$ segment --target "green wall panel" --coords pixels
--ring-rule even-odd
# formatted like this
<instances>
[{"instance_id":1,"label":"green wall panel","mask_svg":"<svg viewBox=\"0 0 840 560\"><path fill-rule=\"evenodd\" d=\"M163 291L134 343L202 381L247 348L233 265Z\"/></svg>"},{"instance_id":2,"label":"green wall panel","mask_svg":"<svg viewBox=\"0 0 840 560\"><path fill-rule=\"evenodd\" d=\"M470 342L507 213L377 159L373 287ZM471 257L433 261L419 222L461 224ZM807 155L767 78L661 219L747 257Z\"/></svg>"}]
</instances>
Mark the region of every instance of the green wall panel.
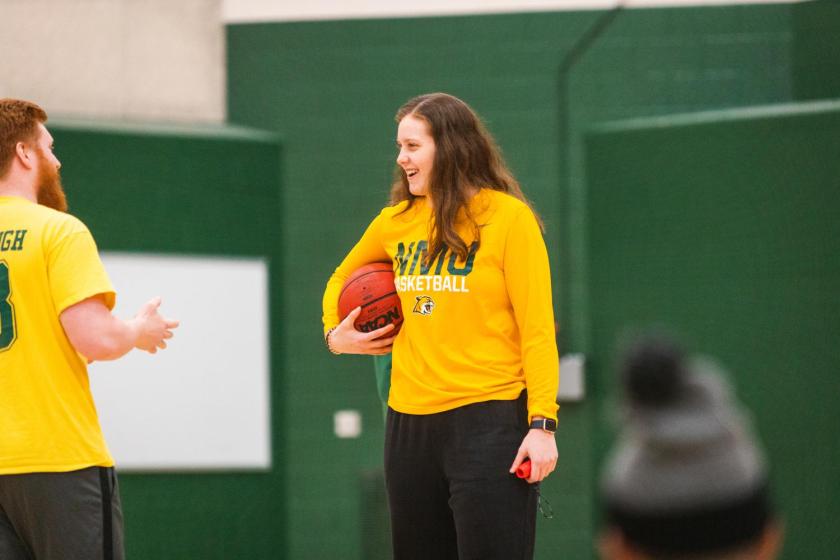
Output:
<instances>
[{"instance_id":1,"label":"green wall panel","mask_svg":"<svg viewBox=\"0 0 840 560\"><path fill-rule=\"evenodd\" d=\"M562 84L562 121L568 140L561 155L566 160L561 185L567 197L565 206L568 228L563 249L569 256L563 271L568 346L584 352L588 350L587 272L586 250L586 176L584 168L582 135L593 124L612 120L792 101L791 51L792 47L791 6L771 5L622 10L613 22L571 68Z\"/></svg>"},{"instance_id":2,"label":"green wall panel","mask_svg":"<svg viewBox=\"0 0 840 560\"><path fill-rule=\"evenodd\" d=\"M283 365L288 373L288 453L319 458L319 478L303 467L290 468L287 484L290 559L336 556L360 559L380 537L357 512L378 510L363 502L376 494L362 474L381 467L382 425L369 358L333 357L326 353L320 335L320 298L326 278L386 199L395 154L393 113L409 96L442 89L464 98L484 116L515 171L547 223L546 239L552 259L556 311L561 320L561 344L565 350L589 351L585 173L582 134L590 125L607 120L791 100L791 7L787 5L622 10L593 42L568 59L571 50L607 12L597 11L430 18L247 24L228 26L229 115L234 122L281 132L288 141L284 148L284 251L290 264L283 281L288 298L282 313L295 319L297 327L287 331L284 346L295 349ZM554 520L539 520L537 558L591 558L594 516L593 487L603 388L593 378L587 402L561 407L560 469L542 488L557 513ZM347 407L362 411L366 431L359 440L337 441L331 433L332 413ZM571 70L561 79L558 69L566 62Z\"/></svg>"},{"instance_id":3,"label":"green wall panel","mask_svg":"<svg viewBox=\"0 0 840 560\"><path fill-rule=\"evenodd\" d=\"M790 51L791 47L790 6L784 5L623 10L600 17L612 18L593 42L564 63L565 72L558 86L559 127L562 140L558 156L561 172L558 182L565 228L561 238L561 303L564 346L587 355L587 368L597 372L602 356L591 340L593 312L589 307L600 295L590 294L589 266L593 257L589 254L588 221L594 217L589 208L584 136L590 126L605 121L791 100ZM611 432L608 422L609 393L600 376L587 374L588 404L581 409L579 445L587 453L586 460L578 461L588 493L587 509L591 514L591 525L586 535L593 540L598 517L594 499L600 454Z\"/></svg>"},{"instance_id":4,"label":"green wall panel","mask_svg":"<svg viewBox=\"0 0 840 560\"><path fill-rule=\"evenodd\" d=\"M796 98L801 100L835 98L840 97L840 3L835 0L818 0L795 5L793 25L795 35L794 46L794 70Z\"/></svg>"},{"instance_id":5,"label":"green wall panel","mask_svg":"<svg viewBox=\"0 0 840 560\"><path fill-rule=\"evenodd\" d=\"M47 123L56 140L56 154L62 162L61 171L71 211L89 226L101 250L264 257L269 260L271 320L271 383L273 468L267 472L119 474L126 530L126 556L139 560L223 559L238 558L276 560L286 547L285 470L283 411L284 395L279 358L282 354L280 328L282 287L279 283L281 222L280 191L280 145L276 136L234 127L185 127L72 122L58 120ZM189 317L180 317L183 329L189 328ZM154 403L149 403L149 414L154 413Z\"/></svg>"},{"instance_id":6,"label":"green wall panel","mask_svg":"<svg viewBox=\"0 0 840 560\"><path fill-rule=\"evenodd\" d=\"M835 432L840 420L838 369L840 365L840 300L836 295L840 269L837 178L840 174L840 102L829 102L632 121L596 128L587 141L592 370L600 385L614 393L614 350L617 339L630 329L653 325L667 325L682 335L692 348L710 353L730 369L741 398L752 412L770 458L776 494L787 525L785 559L835 559L834 520L840 513L840 477L836 474L840 451Z\"/></svg>"}]
</instances>

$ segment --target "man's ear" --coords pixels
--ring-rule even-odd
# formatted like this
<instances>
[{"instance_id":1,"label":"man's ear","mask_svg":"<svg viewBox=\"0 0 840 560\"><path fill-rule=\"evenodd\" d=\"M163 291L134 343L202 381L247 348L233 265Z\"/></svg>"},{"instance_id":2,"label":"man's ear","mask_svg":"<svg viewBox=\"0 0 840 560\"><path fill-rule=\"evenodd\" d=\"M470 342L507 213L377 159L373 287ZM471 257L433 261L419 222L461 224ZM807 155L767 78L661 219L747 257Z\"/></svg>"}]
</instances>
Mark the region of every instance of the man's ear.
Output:
<instances>
[{"instance_id":1,"label":"man's ear","mask_svg":"<svg viewBox=\"0 0 840 560\"><path fill-rule=\"evenodd\" d=\"M36 164L35 158L33 156L33 149L31 146L27 146L24 142L17 142L15 146L15 153L21 164L27 169L31 169L35 168Z\"/></svg>"}]
</instances>

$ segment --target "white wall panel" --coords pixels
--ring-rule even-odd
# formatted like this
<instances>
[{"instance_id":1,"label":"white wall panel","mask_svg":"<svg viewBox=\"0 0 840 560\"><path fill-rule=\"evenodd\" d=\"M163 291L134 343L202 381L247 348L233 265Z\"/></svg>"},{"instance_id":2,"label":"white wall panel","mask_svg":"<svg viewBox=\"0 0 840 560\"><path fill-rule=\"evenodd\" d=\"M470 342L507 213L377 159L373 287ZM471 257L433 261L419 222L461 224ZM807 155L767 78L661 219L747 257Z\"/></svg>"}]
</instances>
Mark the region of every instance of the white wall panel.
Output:
<instances>
[{"instance_id":1,"label":"white wall panel","mask_svg":"<svg viewBox=\"0 0 840 560\"><path fill-rule=\"evenodd\" d=\"M264 260L112 253L104 252L101 257L118 294L115 315L124 318L132 317L144 302L159 294L163 299L161 314L182 321L167 349L152 355L135 350L117 361L93 363L90 367L91 386L106 439L120 470L165 470L267 469L271 466L270 425L268 299L267 266Z\"/></svg>"},{"instance_id":2,"label":"white wall panel","mask_svg":"<svg viewBox=\"0 0 840 560\"><path fill-rule=\"evenodd\" d=\"M222 122L226 117L224 27L221 21L221 0L1 0L0 8L0 96L29 99L42 105L49 114L124 119L193 122Z\"/></svg>"}]
</instances>

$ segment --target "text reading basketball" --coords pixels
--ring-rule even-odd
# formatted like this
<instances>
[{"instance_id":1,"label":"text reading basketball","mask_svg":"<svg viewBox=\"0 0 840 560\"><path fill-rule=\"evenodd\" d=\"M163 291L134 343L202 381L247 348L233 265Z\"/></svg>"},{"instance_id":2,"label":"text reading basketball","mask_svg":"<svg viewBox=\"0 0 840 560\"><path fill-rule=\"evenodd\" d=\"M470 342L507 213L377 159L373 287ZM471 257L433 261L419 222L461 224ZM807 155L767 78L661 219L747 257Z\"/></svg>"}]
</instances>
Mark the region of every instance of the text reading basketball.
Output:
<instances>
[{"instance_id":1,"label":"text reading basketball","mask_svg":"<svg viewBox=\"0 0 840 560\"><path fill-rule=\"evenodd\" d=\"M445 246L438 256L427 264L428 243L425 239L406 244L402 242L398 243L395 259L397 268L396 288L403 293L407 291L458 292L465 293L469 292L467 285L467 277L472 272L478 247L477 243L472 243L466 260L459 265L456 254L452 252ZM441 276L445 263L448 276Z\"/></svg>"}]
</instances>

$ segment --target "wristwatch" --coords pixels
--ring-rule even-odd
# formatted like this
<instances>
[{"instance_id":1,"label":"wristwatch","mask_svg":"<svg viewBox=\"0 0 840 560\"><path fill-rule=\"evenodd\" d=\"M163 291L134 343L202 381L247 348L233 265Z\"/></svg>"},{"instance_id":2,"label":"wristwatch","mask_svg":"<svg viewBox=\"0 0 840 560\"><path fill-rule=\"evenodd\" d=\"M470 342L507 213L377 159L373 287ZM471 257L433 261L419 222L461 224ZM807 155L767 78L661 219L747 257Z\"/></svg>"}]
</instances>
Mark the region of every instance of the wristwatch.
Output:
<instances>
[{"instance_id":1,"label":"wristwatch","mask_svg":"<svg viewBox=\"0 0 840 560\"><path fill-rule=\"evenodd\" d=\"M532 429L541 429L548 433L555 434L557 427L557 423L555 420L547 418L534 418L531 422L529 427Z\"/></svg>"}]
</instances>

